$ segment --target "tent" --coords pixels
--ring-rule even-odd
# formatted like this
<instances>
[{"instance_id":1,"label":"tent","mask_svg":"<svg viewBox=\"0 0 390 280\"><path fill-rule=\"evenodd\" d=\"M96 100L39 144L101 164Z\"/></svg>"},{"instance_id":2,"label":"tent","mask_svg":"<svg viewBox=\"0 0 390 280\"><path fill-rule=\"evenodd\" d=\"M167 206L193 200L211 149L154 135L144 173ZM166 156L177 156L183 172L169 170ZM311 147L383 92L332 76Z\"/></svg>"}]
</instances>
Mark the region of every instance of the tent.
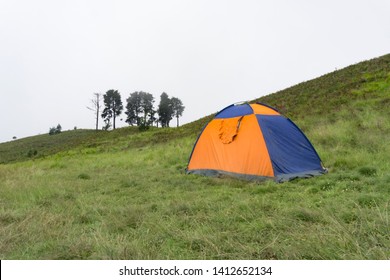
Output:
<instances>
[{"instance_id":1,"label":"tent","mask_svg":"<svg viewBox=\"0 0 390 280\"><path fill-rule=\"evenodd\" d=\"M217 176L226 175L251 180L259 180L270 178L278 182L282 182L301 177L310 177L326 173L319 156L310 142L300 129L289 119L285 117L274 108L261 103L251 104L245 103L230 105L218 113L205 127L199 136L194 146L186 171L190 174L199 174L209 176Z\"/></svg>"}]
</instances>

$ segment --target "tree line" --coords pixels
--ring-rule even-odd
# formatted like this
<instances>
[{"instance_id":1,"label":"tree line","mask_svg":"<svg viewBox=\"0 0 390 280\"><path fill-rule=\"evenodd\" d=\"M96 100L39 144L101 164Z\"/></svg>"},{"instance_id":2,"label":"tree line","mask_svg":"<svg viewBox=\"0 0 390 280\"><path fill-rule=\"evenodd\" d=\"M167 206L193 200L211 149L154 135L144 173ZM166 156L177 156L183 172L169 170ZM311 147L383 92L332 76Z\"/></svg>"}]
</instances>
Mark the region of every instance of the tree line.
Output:
<instances>
[{"instance_id":1,"label":"tree line","mask_svg":"<svg viewBox=\"0 0 390 280\"><path fill-rule=\"evenodd\" d=\"M183 114L185 107L180 99L176 97L169 97L167 93L163 92L160 96L160 102L156 110L154 107L155 97L149 93L141 91L134 91L126 100L126 108L125 112L126 116L125 122L132 126L137 126L141 129L146 129L154 125L158 126L160 123L162 127L169 127L170 121L174 118L176 118L177 127L179 125L179 119ZM102 129L107 130L111 128L116 129L116 120L122 113L124 109L120 94L118 90L110 89L103 95L99 93L94 93L94 97L91 101L93 106L87 108L94 111L96 120L96 130L99 130L99 117L102 117L105 123Z\"/></svg>"}]
</instances>

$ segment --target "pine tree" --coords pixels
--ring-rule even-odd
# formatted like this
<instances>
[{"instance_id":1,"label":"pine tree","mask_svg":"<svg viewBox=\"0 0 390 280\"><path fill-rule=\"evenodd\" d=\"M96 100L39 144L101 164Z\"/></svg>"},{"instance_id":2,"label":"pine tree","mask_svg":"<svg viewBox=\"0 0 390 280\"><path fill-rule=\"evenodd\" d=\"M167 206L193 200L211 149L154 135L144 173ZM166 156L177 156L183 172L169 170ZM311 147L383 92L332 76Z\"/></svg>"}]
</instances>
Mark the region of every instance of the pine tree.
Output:
<instances>
[{"instance_id":1,"label":"pine tree","mask_svg":"<svg viewBox=\"0 0 390 280\"><path fill-rule=\"evenodd\" d=\"M118 116L122 113L123 107L120 94L117 90L112 89L107 91L105 95L104 96L103 95L105 108L101 116L105 119L106 125L108 128L110 124L110 120L113 119L113 129L117 128L116 127L116 117Z\"/></svg>"},{"instance_id":2,"label":"pine tree","mask_svg":"<svg viewBox=\"0 0 390 280\"><path fill-rule=\"evenodd\" d=\"M160 103L158 107L159 122L160 122L162 127L169 127L169 122L171 121L173 114L173 110L171 101L168 95L164 92L163 92L160 97Z\"/></svg>"},{"instance_id":3,"label":"pine tree","mask_svg":"<svg viewBox=\"0 0 390 280\"><path fill-rule=\"evenodd\" d=\"M172 108L173 112L173 116L176 117L177 121L177 127L179 127L179 117L182 116L183 112L185 108L183 105L182 101L179 98L173 97L171 99Z\"/></svg>"}]
</instances>

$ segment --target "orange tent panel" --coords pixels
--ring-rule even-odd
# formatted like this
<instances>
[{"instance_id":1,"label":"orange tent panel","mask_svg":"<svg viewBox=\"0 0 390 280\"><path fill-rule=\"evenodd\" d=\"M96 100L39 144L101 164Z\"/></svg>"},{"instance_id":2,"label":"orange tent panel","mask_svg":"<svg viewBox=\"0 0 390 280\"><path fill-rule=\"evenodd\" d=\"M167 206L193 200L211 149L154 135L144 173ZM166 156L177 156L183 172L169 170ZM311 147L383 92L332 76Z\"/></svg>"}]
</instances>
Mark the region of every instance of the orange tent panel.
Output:
<instances>
[{"instance_id":1,"label":"orange tent panel","mask_svg":"<svg viewBox=\"0 0 390 280\"><path fill-rule=\"evenodd\" d=\"M273 109L269 107L258 104L250 104L250 105L253 110L254 114L267 115L280 115L280 113Z\"/></svg>"},{"instance_id":2,"label":"orange tent panel","mask_svg":"<svg viewBox=\"0 0 390 280\"><path fill-rule=\"evenodd\" d=\"M210 122L202 133L194 149L188 168L190 170L202 169L219 170L240 174L270 177L274 176L272 165L262 133L255 115L244 116L222 119L215 119ZM273 112L268 111L269 115Z\"/></svg>"}]
</instances>

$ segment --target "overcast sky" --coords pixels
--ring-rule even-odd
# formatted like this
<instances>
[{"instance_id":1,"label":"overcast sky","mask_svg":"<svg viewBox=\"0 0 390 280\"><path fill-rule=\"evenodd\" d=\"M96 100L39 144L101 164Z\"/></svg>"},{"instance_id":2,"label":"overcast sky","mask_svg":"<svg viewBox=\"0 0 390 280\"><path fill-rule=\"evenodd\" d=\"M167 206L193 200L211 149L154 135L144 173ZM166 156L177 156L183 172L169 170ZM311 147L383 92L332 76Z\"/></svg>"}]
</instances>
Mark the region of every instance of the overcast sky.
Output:
<instances>
[{"instance_id":1,"label":"overcast sky","mask_svg":"<svg viewBox=\"0 0 390 280\"><path fill-rule=\"evenodd\" d=\"M0 142L48 132L50 127L61 124L64 130L79 128L95 128L94 114L86 109L95 92L105 93L108 89L117 89L121 94L123 103L133 91L147 91L155 96L157 106L161 92L180 98L186 107L181 122L187 123L217 111L235 102L254 99L361 61L390 53L390 0L349 1L337 0L316 1L260 0L131 0L124 1L102 0L0 0ZM119 121L119 126L127 125Z\"/></svg>"}]
</instances>

